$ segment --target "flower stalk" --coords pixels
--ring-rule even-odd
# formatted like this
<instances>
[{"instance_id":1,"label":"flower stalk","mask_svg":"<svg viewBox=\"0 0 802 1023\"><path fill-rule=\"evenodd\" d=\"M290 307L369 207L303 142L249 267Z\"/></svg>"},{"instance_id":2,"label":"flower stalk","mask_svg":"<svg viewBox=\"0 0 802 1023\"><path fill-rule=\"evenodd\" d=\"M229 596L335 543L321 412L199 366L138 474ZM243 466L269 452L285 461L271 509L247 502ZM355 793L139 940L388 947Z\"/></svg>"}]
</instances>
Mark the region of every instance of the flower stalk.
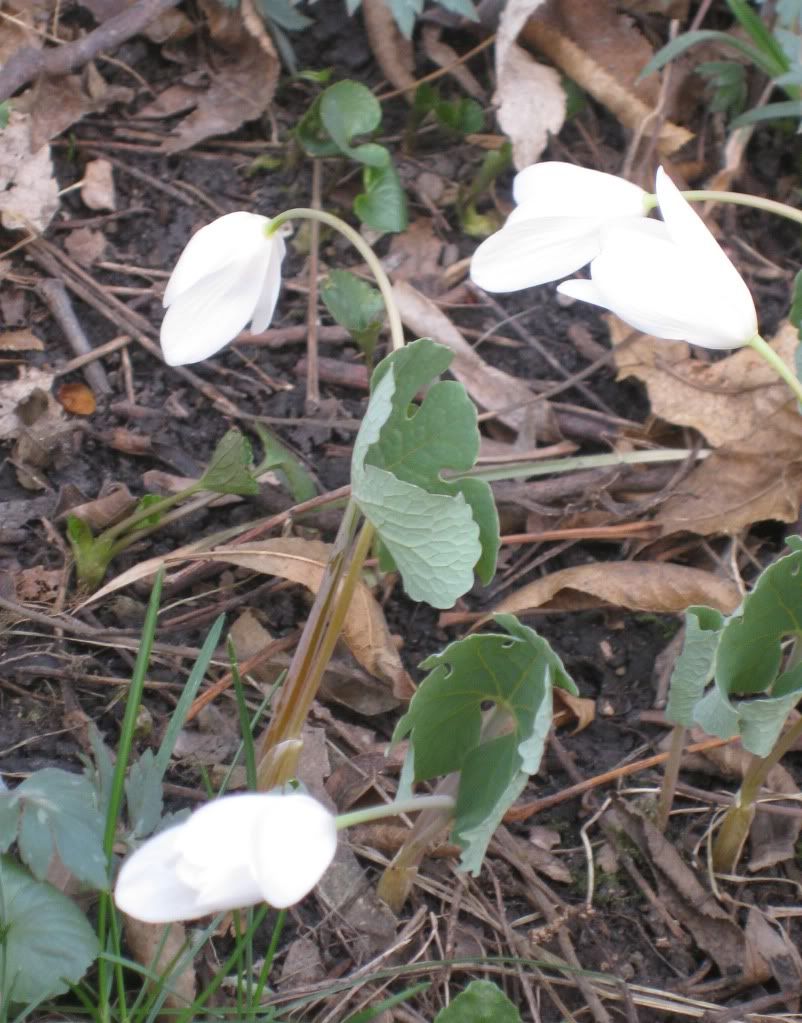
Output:
<instances>
[{"instance_id":1,"label":"flower stalk","mask_svg":"<svg viewBox=\"0 0 802 1023\"><path fill-rule=\"evenodd\" d=\"M764 758L755 757L746 773L740 790L733 805L726 812L713 846L712 858L714 871L722 873L733 873L739 860L755 814L755 803L770 772L802 735L802 715L780 736L771 752Z\"/></svg>"},{"instance_id":2,"label":"flower stalk","mask_svg":"<svg viewBox=\"0 0 802 1023\"><path fill-rule=\"evenodd\" d=\"M357 535L357 526L360 513L355 501L349 500L319 589L281 689L277 707L259 743L258 785L259 791L268 791L287 782L295 775L301 748L300 735L341 632L349 606L374 538L374 528L365 521ZM295 208L277 215L266 227L267 236L272 236L287 222L297 219L313 220L334 228L352 243L371 270L385 304L393 349L397 350L404 346L403 326L393 295L391 283L374 252L361 235L338 217L321 210L310 208Z\"/></svg>"}]
</instances>

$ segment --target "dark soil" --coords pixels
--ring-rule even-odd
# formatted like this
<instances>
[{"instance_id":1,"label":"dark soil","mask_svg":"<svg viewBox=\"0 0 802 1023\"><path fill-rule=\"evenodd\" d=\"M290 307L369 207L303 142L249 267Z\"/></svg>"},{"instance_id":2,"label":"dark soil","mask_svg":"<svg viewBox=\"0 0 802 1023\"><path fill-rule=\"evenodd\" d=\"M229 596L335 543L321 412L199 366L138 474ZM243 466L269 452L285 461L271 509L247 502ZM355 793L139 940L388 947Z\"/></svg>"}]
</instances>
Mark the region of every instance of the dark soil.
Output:
<instances>
[{"instance_id":1,"label":"dark soil","mask_svg":"<svg viewBox=\"0 0 802 1023\"><path fill-rule=\"evenodd\" d=\"M197 390L134 342L103 360L112 391L91 417L76 422L42 472L44 486L35 492L21 486L10 445L0 469L0 502L46 499L40 512L10 530L0 547L1 595L11 596L21 569L64 570L59 592L41 602L46 611L74 609L78 595L68 572L62 507L95 498L110 483L124 483L138 497L149 469L197 477L231 421ZM154 141L136 142L130 115L151 98L143 93L131 108L83 118L56 146L58 179L63 188L80 179L86 159L100 154L114 158L118 215L94 217L108 241L104 260L138 269L89 271L101 286L146 289L120 298L158 329L162 277L150 278L138 270L170 271L192 231L222 211L242 208L266 214L310 202L309 164L286 152L277 170L247 173L268 125L254 122L219 146L214 140L174 157L154 153ZM0 768L11 779L49 765L78 769L85 751L71 714L77 706L115 746L134 651L88 644L40 623L6 622L0 691ZM584 696L596 702L596 717L578 735L560 731L561 743L578 776L588 777L653 752L666 731L641 717L655 705L656 661L680 626L673 616L627 615L613 609L565 614L544 613L528 620L553 644ZM598 868L593 908L585 909L586 859L579 832L608 790L582 800L569 800L510 831L527 839L533 827L555 831L571 883L548 882L564 903L564 924L581 966L648 987L718 1000L697 982L718 972L691 941L680 945L626 870ZM303 344L242 346L192 369L244 412L274 417L274 430L313 473L323 493L347 483L353 424L366 408L366 392L322 382L322 409L305 409L304 380L296 371ZM140 735L140 750L156 742L193 661L182 648L199 646L215 615L254 608L275 637L301 624L308 605L300 591L238 571L219 571L189 590L170 592L157 637L165 645L153 660L146 703L151 720ZM483 955L534 958L541 945L563 956L566 949L537 913L525 878L496 847L481 878L463 882L466 905L416 891L410 908L442 913L443 931L422 959ZM549 287L501 299L502 314L465 289L462 306L449 312L462 328L508 336L510 347L483 342L483 358L523 380L556 380L556 372L539 351L540 345L571 375L593 360L571 339L579 324L592 344L607 346L607 327L591 309L564 309ZM324 0L314 7L315 27L297 39L299 67L334 67L334 77L353 76L373 87L382 81L358 20L343 18L341 0ZM460 609L479 612L493 606L507 572L518 572L513 588L558 568L637 555L634 540L615 545L584 542L506 549L498 582L487 591L477 586ZM194 513L117 558L110 575L202 536L289 507L290 495L266 489L257 499ZM387 596L384 609L409 670L465 630L444 625L435 611L409 601L396 585ZM56 324L31 288L43 271L20 250L12 256L12 287L21 299L19 322L4 322L6 329L31 324L44 342L43 353L25 353L25 365L59 367L73 356ZM311 898L296 912L283 940L278 962L296 936L314 936L328 975L344 977L359 963L348 946L348 924L329 921ZM614 168L625 146L619 127L591 103L556 143L550 157L595 165L585 141L590 133ZM799 262L799 233L735 209L727 215L728 231L785 269ZM746 189L769 191L777 176L798 174L798 145L765 130L754 145ZM134 642L143 618L148 588L139 583L76 615L89 626L126 630ZM475 147L428 134L401 172L413 178L420 163L438 162L464 184L470 180L483 154ZM641 424L648 418L648 402L637 384L615 382L612 369L603 367L585 384L608 415ZM117 54L158 92L184 72L152 44L136 39ZM284 289L273 328L305 323L305 254L289 247ZM434 973L435 984L402 1019L432 1019L449 985L452 997L480 967ZM786 312L788 280L752 278L767 336ZM524 799L540 798L571 784L565 761L552 747ZM368 718L351 708L331 704L327 715L346 729L362 726L380 744L389 739L396 715ZM74 310L93 347L108 342L126 329L75 297ZM314 93L299 81L281 86L275 109L282 138ZM552 498L537 520L557 527L578 508L594 505L599 494L587 492ZM89 216L77 192L71 192L46 237L60 247L68 229ZM766 883L734 887L733 898L788 906L794 888ZM710 819L681 816L669 835L686 854L701 837ZM439 236L466 257L473 248L448 209L436 222ZM725 544L689 541L676 558L709 568ZM586 454L608 450L612 427L600 426L572 437ZM782 537L774 526L746 540L762 562L780 549ZM336 208L343 194L343 167L325 166L325 202ZM433 860L424 871L454 894L459 886L448 860ZM354 258L341 243L324 236L321 258L330 265L349 265ZM352 344L321 343L321 355L351 365L362 361ZM304 521L302 529L331 540L337 516L328 511ZM530 1020L523 986L511 967L506 980L491 971ZM737 982L723 986L722 999L754 998L777 989L774 981L739 992ZM526 528L526 512L508 499L501 506L508 533ZM198 769L179 764L171 781L203 793ZM405 124L406 105L395 99L384 112L388 133ZM410 962L430 935L425 927L392 963ZM586 1003L571 977L559 990L570 1009ZM588 406L587 392L572 387L555 399L569 406ZM334 1001L303 1019L346 1019L354 1005L328 1016ZM629 1019L673 1018L655 1010L629 1004ZM656 789L660 775L646 772L621 784ZM552 1001L537 988L544 1021L560 1018ZM185 202L158 187L185 184ZM105 67L109 80L131 82L120 68ZM0 367L4 381L16 377L16 360ZM798 881L799 862L775 870ZM788 923L792 942L801 936L797 917ZM798 753L786 765L802 779ZM131 433L148 449L131 454ZM477 906L495 915L496 923L483 922ZM507 178L498 181L498 196L509 195ZM501 319L528 310L512 327ZM80 370L58 383L84 381ZM18 237L5 234L0 242L7 249ZM233 717L229 693L220 704ZM693 775L690 784L718 785ZM413 201L412 215L430 215ZM637 861L650 884L649 863ZM170 120L148 130L168 132ZM531 913L532 924L512 925ZM627 1014L625 1001L610 1011Z\"/></svg>"}]
</instances>

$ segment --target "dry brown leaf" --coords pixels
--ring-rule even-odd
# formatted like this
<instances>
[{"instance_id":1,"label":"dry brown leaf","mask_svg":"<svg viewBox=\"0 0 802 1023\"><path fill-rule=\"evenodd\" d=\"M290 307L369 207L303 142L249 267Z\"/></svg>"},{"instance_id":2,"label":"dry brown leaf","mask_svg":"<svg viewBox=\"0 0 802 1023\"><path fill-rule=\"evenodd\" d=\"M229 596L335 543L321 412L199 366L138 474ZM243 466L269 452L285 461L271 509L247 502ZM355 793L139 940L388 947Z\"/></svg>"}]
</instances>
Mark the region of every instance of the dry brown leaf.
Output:
<instances>
[{"instance_id":1,"label":"dry brown leaf","mask_svg":"<svg viewBox=\"0 0 802 1023\"><path fill-rule=\"evenodd\" d=\"M22 603L52 604L60 592L64 572L60 569L51 570L40 565L22 570L15 575L15 583L16 599Z\"/></svg>"},{"instance_id":2,"label":"dry brown leaf","mask_svg":"<svg viewBox=\"0 0 802 1023\"><path fill-rule=\"evenodd\" d=\"M419 217L411 223L407 229L392 236L388 252L381 262L394 281L407 280L414 287L427 296L435 296L442 292L445 281L441 259L443 254L444 244L435 231L431 218Z\"/></svg>"},{"instance_id":3,"label":"dry brown leaf","mask_svg":"<svg viewBox=\"0 0 802 1023\"><path fill-rule=\"evenodd\" d=\"M134 115L135 118L152 119L161 119L191 110L198 101L198 89L185 84L179 83L168 87L161 92L154 101L141 109Z\"/></svg>"},{"instance_id":4,"label":"dry brown leaf","mask_svg":"<svg viewBox=\"0 0 802 1023\"><path fill-rule=\"evenodd\" d=\"M184 950L188 939L184 925L180 923L170 923L165 937L165 925L147 924L122 913L125 935L131 955L141 965L159 975L167 971ZM194 1002L197 994L197 985L194 967L191 962L178 976L171 975L168 985L169 991L164 1003L166 1008L182 1010Z\"/></svg>"},{"instance_id":5,"label":"dry brown leaf","mask_svg":"<svg viewBox=\"0 0 802 1023\"><path fill-rule=\"evenodd\" d=\"M788 387L758 353L748 347L739 349L721 360L711 363L692 357L690 346L683 342L666 341L636 334L619 319L607 316L612 342L616 347L615 357L619 380L633 377L645 383L653 413L668 422L697 429L712 447L717 448L754 436L766 420L793 400ZM791 367L798 342L796 328L785 323L770 343L776 353Z\"/></svg>"},{"instance_id":6,"label":"dry brown leaf","mask_svg":"<svg viewBox=\"0 0 802 1023\"><path fill-rule=\"evenodd\" d=\"M481 103L486 103L486 94L484 89L465 63L461 61L458 53L449 45L442 40L442 27L434 25L428 25L423 28L422 37L423 48L426 55L431 61L439 67L448 70L449 75L455 79L466 93Z\"/></svg>"},{"instance_id":7,"label":"dry brown leaf","mask_svg":"<svg viewBox=\"0 0 802 1023\"><path fill-rule=\"evenodd\" d=\"M391 683L394 695L401 699L407 699L414 693L414 684L404 668L385 620L383 611L367 587L361 583L356 588L343 628L343 638L355 658L370 674ZM321 583L332 545L292 536L210 552L207 556L209 560L220 561L298 582L315 594Z\"/></svg>"},{"instance_id":8,"label":"dry brown leaf","mask_svg":"<svg viewBox=\"0 0 802 1023\"><path fill-rule=\"evenodd\" d=\"M741 599L739 590L732 582L696 568L666 563L634 562L596 562L560 570L535 581L512 593L493 609L493 613L524 613L532 609L581 610L609 604L631 610L655 613L682 613L689 605L706 604L729 614L737 607ZM490 619L488 614L481 621Z\"/></svg>"},{"instance_id":9,"label":"dry brown leaf","mask_svg":"<svg viewBox=\"0 0 802 1023\"><path fill-rule=\"evenodd\" d=\"M71 257L84 266L90 266L103 256L106 248L106 237L102 232L93 230L87 227L83 227L69 232L64 242L65 247Z\"/></svg>"},{"instance_id":10,"label":"dry brown leaf","mask_svg":"<svg viewBox=\"0 0 802 1023\"><path fill-rule=\"evenodd\" d=\"M662 341L640 336L615 352L620 376L633 376L645 382L654 413L667 421L696 428L716 450L683 479L681 486L663 502L656 519L666 534L685 531L707 535L715 533L734 534L755 522L769 520L796 522L802 495L802 423L789 389L753 350L744 348L712 364L693 358L685 343ZM789 365L793 365L793 353L797 343L795 329L785 324L770 344ZM610 317L613 342L619 343L631 331Z\"/></svg>"},{"instance_id":11,"label":"dry brown leaf","mask_svg":"<svg viewBox=\"0 0 802 1023\"><path fill-rule=\"evenodd\" d=\"M25 230L30 226L38 232L44 232L59 207L58 188L48 145L33 146L31 117L12 108L7 126L0 134L0 225L9 230Z\"/></svg>"},{"instance_id":12,"label":"dry brown leaf","mask_svg":"<svg viewBox=\"0 0 802 1023\"><path fill-rule=\"evenodd\" d=\"M81 189L81 197L85 205L94 210L116 210L116 202L112 164L106 159L96 159L88 162L84 170L83 183Z\"/></svg>"},{"instance_id":13,"label":"dry brown leaf","mask_svg":"<svg viewBox=\"0 0 802 1023\"><path fill-rule=\"evenodd\" d=\"M133 90L128 87L108 84L93 64L88 64L80 74L44 79L21 97L20 104L30 112L32 120L32 143L34 147L43 145L60 134L87 114L102 112L114 103L128 103L134 96Z\"/></svg>"},{"instance_id":14,"label":"dry brown leaf","mask_svg":"<svg viewBox=\"0 0 802 1023\"><path fill-rule=\"evenodd\" d=\"M363 0L361 7L363 20L371 50L382 72L395 89L404 90L404 97L411 103L416 86L414 54L411 42L403 36L396 23L389 6L384 0Z\"/></svg>"},{"instance_id":15,"label":"dry brown leaf","mask_svg":"<svg viewBox=\"0 0 802 1023\"><path fill-rule=\"evenodd\" d=\"M92 415L96 410L96 399L91 389L85 384L77 382L60 385L57 392L57 399L65 410L72 414L86 416Z\"/></svg>"},{"instance_id":16,"label":"dry brown leaf","mask_svg":"<svg viewBox=\"0 0 802 1023\"><path fill-rule=\"evenodd\" d=\"M75 516L88 524L94 532L99 532L122 519L133 511L137 503L137 499L131 494L127 486L123 483L111 484L109 490L93 500L84 502L65 509L58 517L63 519L68 515Z\"/></svg>"},{"instance_id":17,"label":"dry brown leaf","mask_svg":"<svg viewBox=\"0 0 802 1023\"><path fill-rule=\"evenodd\" d=\"M187 38L194 33L195 29L191 20L181 11L175 8L170 8L149 22L142 32L150 41L159 45L168 42L175 43Z\"/></svg>"},{"instance_id":18,"label":"dry brown leaf","mask_svg":"<svg viewBox=\"0 0 802 1023\"><path fill-rule=\"evenodd\" d=\"M497 108L496 113L499 125L511 141L514 166L519 170L537 162L548 144L550 136L558 134L564 123L566 114L566 96L559 73L554 69L539 62L523 47L513 44L507 49L504 63L497 62L497 89L494 97Z\"/></svg>"},{"instance_id":19,"label":"dry brown leaf","mask_svg":"<svg viewBox=\"0 0 802 1023\"><path fill-rule=\"evenodd\" d=\"M53 372L32 367L21 367L18 380L4 381L0 391L0 440L14 439L27 427L31 426L48 413L60 418L64 415L50 393L54 377Z\"/></svg>"},{"instance_id":20,"label":"dry brown leaf","mask_svg":"<svg viewBox=\"0 0 802 1023\"><path fill-rule=\"evenodd\" d=\"M308 937L300 937L292 941L287 950L276 985L279 992L316 984L325 979L326 971L322 961L318 942Z\"/></svg>"},{"instance_id":21,"label":"dry brown leaf","mask_svg":"<svg viewBox=\"0 0 802 1023\"><path fill-rule=\"evenodd\" d=\"M630 19L617 14L609 0L594 3L593 18L588 17L586 0L561 0L540 8L526 23L521 32L521 38L544 54L559 68L595 99L604 105L631 131L650 135L652 122L657 132L657 147L662 154L670 155L693 138L693 134L683 127L657 118L658 75L638 83L638 75L652 55L652 49Z\"/></svg>"},{"instance_id":22,"label":"dry brown leaf","mask_svg":"<svg viewBox=\"0 0 802 1023\"><path fill-rule=\"evenodd\" d=\"M315 894L331 914L344 922L353 941L349 946L349 954L360 964L378 952L387 950L396 937L398 922L392 911L377 895L375 885L368 880L354 853L345 841L340 840L334 860L315 888Z\"/></svg>"},{"instance_id":23,"label":"dry brown leaf","mask_svg":"<svg viewBox=\"0 0 802 1023\"><path fill-rule=\"evenodd\" d=\"M0 351L44 351L44 343L29 329L24 328L20 329L0 332Z\"/></svg>"},{"instance_id":24,"label":"dry brown leaf","mask_svg":"<svg viewBox=\"0 0 802 1023\"><path fill-rule=\"evenodd\" d=\"M753 906L749 909L745 930L747 940L765 963L781 990L796 1001L796 1005L788 1004L789 1012L799 1013L799 995L802 988L802 960L798 947L782 927L769 922L765 914L757 907Z\"/></svg>"},{"instance_id":25,"label":"dry brown leaf","mask_svg":"<svg viewBox=\"0 0 802 1023\"><path fill-rule=\"evenodd\" d=\"M523 407L507 412L500 412L498 420L518 431L530 425L529 415L534 415L534 427L538 441L549 442L561 439L549 406L542 402L532 403L533 395L524 382L485 362L438 306L404 280L394 283L393 292L403 322L417 337L430 337L448 347L456 354L449 370L464 386L476 403L489 411L502 410L520 401Z\"/></svg>"},{"instance_id":26,"label":"dry brown leaf","mask_svg":"<svg viewBox=\"0 0 802 1023\"><path fill-rule=\"evenodd\" d=\"M573 725L572 735L584 730L594 721L596 713L596 703L593 699L577 696L559 687L553 688L554 706L553 722L555 727L560 727Z\"/></svg>"},{"instance_id":27,"label":"dry brown leaf","mask_svg":"<svg viewBox=\"0 0 802 1023\"><path fill-rule=\"evenodd\" d=\"M272 101L279 76L279 60L265 53L260 43L248 36L247 42L231 53L230 58L209 66L210 84L207 90L197 93L195 110L178 124L171 137L161 144L161 151L171 153L183 151L210 137L228 134L247 122L260 117Z\"/></svg>"}]
</instances>

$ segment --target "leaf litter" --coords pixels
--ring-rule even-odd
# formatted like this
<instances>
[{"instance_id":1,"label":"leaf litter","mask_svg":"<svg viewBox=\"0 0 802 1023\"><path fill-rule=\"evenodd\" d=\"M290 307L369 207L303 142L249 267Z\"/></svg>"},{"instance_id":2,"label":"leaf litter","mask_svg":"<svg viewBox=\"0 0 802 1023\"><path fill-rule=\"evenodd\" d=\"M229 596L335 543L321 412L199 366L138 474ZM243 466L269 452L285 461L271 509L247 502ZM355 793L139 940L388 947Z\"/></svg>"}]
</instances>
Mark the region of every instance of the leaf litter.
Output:
<instances>
[{"instance_id":1,"label":"leaf litter","mask_svg":"<svg viewBox=\"0 0 802 1023\"><path fill-rule=\"evenodd\" d=\"M799 437L785 391L742 351L707 365L691 355L686 346L636 340L615 351L618 372L645 383L653 413L663 423L695 429L711 452L651 514L669 544L679 532L739 537L756 521L794 522L800 502ZM618 15L616 4L599 5L597 31L589 34L578 3L530 3L508 4L496 58L499 123L514 143L518 166L535 158L561 126L565 111L560 74L567 73L632 131L640 132L660 101L658 79L635 82L637 66L652 50L636 23ZM397 268L395 287L409 330L445 341L456 353L455 368L483 409L498 412L492 430L507 443L525 435L530 446L562 439L548 401L531 402L536 393L501 347L474 352L460 328L463 314L437 303L457 278L452 256L444 251L441 218L417 222L418 235L393 240L396 257L407 244L407 267ZM739 585L714 571L696 547L676 555L684 564L645 560L672 547L631 545L620 554L635 560L575 565L561 561L502 600L488 599L480 606L567 615L566 642L588 622L587 609L604 608L609 629L616 629L614 608L672 615L694 600L732 610L739 600ZM183 80L162 89L157 100L139 107L139 122L195 111L170 130L158 126L156 146L163 152L182 153L190 168L196 143L235 132L241 124L260 118L272 102L279 71L262 42L228 11L205 4L218 59L179 67ZM629 815L627 827L654 868L654 880L662 900L699 947L711 956L725 979L753 985L772 978L791 999L799 978L798 956L782 928L753 907L745 917L727 908L720 912L704 887L704 874L692 867L626 805L613 812ZM410 695L413 685L404 663L415 663L406 650L401 660L393 631L401 631L391 597L385 610L367 587L350 632L354 662L340 659L336 676L352 675L353 687L342 703L351 713L370 715L370 683L389 709ZM332 877L331 889L320 893L326 912L345 922L346 933L365 935L359 956L385 952L397 938L399 922L370 899L372 884L351 851ZM399 761L384 762L380 734L358 735L336 712L329 714L317 736L308 735L309 785L333 785L323 764L326 743L342 744L345 760L365 771L349 774L349 800L358 799L374 785L392 788ZM45 141L103 109L112 110L119 126L129 119L132 93L106 87L95 69L59 80L68 110L48 112L46 103L26 115L31 142ZM325 544L301 536L233 550L229 565L297 582L312 593L322 573ZM749 872L767 871L791 854L798 835L797 818L761 812L753 836ZM569 885L581 872L582 861L565 854L552 835L530 844L528 864L557 885ZM502 948L509 942L508 920L491 895L471 892L471 918L481 920L479 949L488 936ZM97 194L87 184L94 179L93 160L86 165L81 195L85 206L100 212L124 211L131 195L123 185L115 197L110 171L104 169ZM231 631L244 656L273 641L273 623L260 608L238 616ZM588 509L581 499L560 509L576 523L632 517L633 493L615 491L617 504ZM282 985L290 990L299 963L312 981L331 965L313 952L322 946L316 940L304 949L294 941L286 958ZM449 868L439 865L422 879L430 898L440 895L445 912L455 912L454 935L465 932ZM586 727L593 736L617 725L594 713L596 700L564 697L566 724ZM102 226L95 240L71 230L63 243L75 261L91 268L110 256L99 247L106 230ZM63 569L26 568L32 587L17 593L34 601L52 571L51 598L56 599ZM659 149L669 153L690 136L684 127L665 119L655 135ZM428 55L446 69L450 55L439 47L450 33L425 27ZM18 430L16 392L5 383L1 392L9 438ZM37 175L45 198L57 189L48 145ZM149 36L170 49L187 26L156 26ZM85 502L84 513L99 522L117 512L100 497ZM201 722L211 736L231 741L230 727L212 714ZM146 405L151 398L140 372L129 375L127 387ZM125 506L143 484L136 470L119 489ZM790 327L774 340L778 351L787 359L795 341ZM618 450L631 451L630 439L617 432L605 436ZM504 875L504 895L534 898ZM795 791L793 777L786 771L775 792ZM264 692L278 673L273 665L260 677ZM729 747L705 755L709 766L714 758L740 752ZM402 88L410 82L409 62L394 84ZM218 189L217 201L229 201L234 186ZM533 523L543 511L531 489ZM126 576L128 581L147 576L141 565ZM155 948L146 942L139 961L146 963ZM291 363L285 361L278 372L292 379ZM78 245L83 237L97 246L95 253ZM550 891L553 906L565 905L560 894ZM51 198L50 219L58 212L58 200ZM192 469L167 465L188 478ZM264 352L244 347L249 359ZM515 405L534 407L533 418ZM228 552L217 550L214 556L224 563ZM523 48L536 42L538 57ZM540 62L545 54L559 71ZM21 182L28 172L17 169L15 179ZM304 569L288 568L301 558ZM581 938L582 926L568 929ZM122 576L106 592L124 584ZM246 404L252 392L240 394Z\"/></svg>"}]
</instances>

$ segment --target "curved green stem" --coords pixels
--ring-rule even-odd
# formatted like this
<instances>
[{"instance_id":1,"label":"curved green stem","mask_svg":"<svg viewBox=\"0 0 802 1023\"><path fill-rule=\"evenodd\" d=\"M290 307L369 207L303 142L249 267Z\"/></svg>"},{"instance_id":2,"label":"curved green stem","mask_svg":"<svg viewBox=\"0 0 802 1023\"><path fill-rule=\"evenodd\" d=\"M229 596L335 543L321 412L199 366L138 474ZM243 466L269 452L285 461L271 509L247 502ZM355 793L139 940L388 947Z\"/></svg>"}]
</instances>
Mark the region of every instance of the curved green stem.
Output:
<instances>
[{"instance_id":1,"label":"curved green stem","mask_svg":"<svg viewBox=\"0 0 802 1023\"><path fill-rule=\"evenodd\" d=\"M268 237L275 233L282 225L291 220L302 219L319 221L335 229L351 242L371 269L382 296L386 308L393 349L398 350L404 346L404 338L402 322L393 296L391 283L378 258L368 243L349 225L338 217L324 211L311 208L293 208L274 217L266 227Z\"/></svg>"},{"instance_id":2,"label":"curved green stem","mask_svg":"<svg viewBox=\"0 0 802 1023\"><path fill-rule=\"evenodd\" d=\"M453 810L456 801L449 795L434 795L413 797L355 811L336 817L336 825L338 830L364 823L386 818L392 816L426 810Z\"/></svg>"},{"instance_id":3,"label":"curved green stem","mask_svg":"<svg viewBox=\"0 0 802 1023\"><path fill-rule=\"evenodd\" d=\"M688 202L698 202L713 201L745 206L780 216L802 225L802 210L796 209L782 202L752 195L745 193L711 190L688 190L681 193ZM657 195L649 194L643 199L646 212L658 207Z\"/></svg>"},{"instance_id":4,"label":"curved green stem","mask_svg":"<svg viewBox=\"0 0 802 1023\"><path fill-rule=\"evenodd\" d=\"M748 343L775 371L790 387L798 401L802 404L802 385L794 372L780 357L760 335L757 335Z\"/></svg>"}]
</instances>

